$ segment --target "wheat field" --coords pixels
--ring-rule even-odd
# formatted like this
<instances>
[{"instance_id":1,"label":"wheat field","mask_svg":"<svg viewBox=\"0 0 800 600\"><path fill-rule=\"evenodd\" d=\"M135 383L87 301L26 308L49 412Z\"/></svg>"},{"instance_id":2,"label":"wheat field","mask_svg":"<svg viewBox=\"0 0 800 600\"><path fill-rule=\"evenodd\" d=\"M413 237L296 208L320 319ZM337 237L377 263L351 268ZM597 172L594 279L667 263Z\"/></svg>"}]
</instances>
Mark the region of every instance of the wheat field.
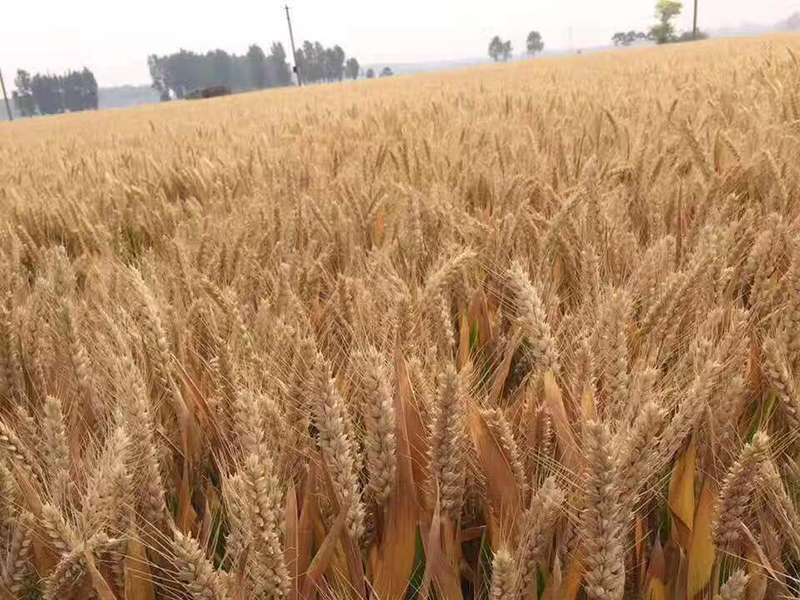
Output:
<instances>
[{"instance_id":1,"label":"wheat field","mask_svg":"<svg viewBox=\"0 0 800 600\"><path fill-rule=\"evenodd\" d=\"M4 600L306 599L571 600L756 600L800 597L800 167L800 35L718 41L519 63L504 66L13 122L0 126L0 596Z\"/></svg>"}]
</instances>

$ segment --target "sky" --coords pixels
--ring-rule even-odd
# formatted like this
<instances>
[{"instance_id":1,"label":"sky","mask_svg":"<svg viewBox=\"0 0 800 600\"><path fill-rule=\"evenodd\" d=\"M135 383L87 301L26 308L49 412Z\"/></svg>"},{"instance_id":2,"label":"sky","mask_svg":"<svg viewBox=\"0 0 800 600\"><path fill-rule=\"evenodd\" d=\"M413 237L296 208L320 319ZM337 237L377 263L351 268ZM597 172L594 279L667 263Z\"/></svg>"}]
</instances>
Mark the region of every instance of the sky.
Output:
<instances>
[{"instance_id":1,"label":"sky","mask_svg":"<svg viewBox=\"0 0 800 600\"><path fill-rule=\"evenodd\" d=\"M148 83L147 54L165 54L184 48L202 52L217 48L243 54L252 42L268 49L272 41L281 41L289 49L287 25L281 2L268 0L54 0L10 0L4 3L0 20L0 65L8 86L18 68L34 72L56 72L87 67L93 70L101 86ZM516 51L523 51L528 30L539 30L548 49L578 48L608 44L612 34L619 30L646 29L652 22L655 0L408 0L393 2L380 0L289 0L296 41L317 40L326 45L340 44L349 56L355 56L362 64L401 63L444 61L484 56L492 35L511 40ZM773 24L800 9L800 0L699 0L699 22L702 29L737 27L744 23ZM692 0L685 0L684 12L675 23L679 29L691 29Z\"/></svg>"}]
</instances>

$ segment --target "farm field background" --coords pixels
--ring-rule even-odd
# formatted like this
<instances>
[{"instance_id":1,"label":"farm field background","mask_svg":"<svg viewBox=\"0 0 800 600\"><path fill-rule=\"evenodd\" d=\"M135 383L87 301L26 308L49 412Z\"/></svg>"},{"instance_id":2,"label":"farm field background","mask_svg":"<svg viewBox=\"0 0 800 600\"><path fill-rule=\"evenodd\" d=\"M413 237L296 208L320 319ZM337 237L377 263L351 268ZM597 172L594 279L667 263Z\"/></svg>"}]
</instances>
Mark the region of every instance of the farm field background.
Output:
<instances>
[{"instance_id":1,"label":"farm field background","mask_svg":"<svg viewBox=\"0 0 800 600\"><path fill-rule=\"evenodd\" d=\"M800 36L720 40L362 82L18 121L0 125L0 565L0 596L6 598L113 599L397 598L592 599L797 598L800 593L800 402L795 375L800 371Z\"/></svg>"}]
</instances>

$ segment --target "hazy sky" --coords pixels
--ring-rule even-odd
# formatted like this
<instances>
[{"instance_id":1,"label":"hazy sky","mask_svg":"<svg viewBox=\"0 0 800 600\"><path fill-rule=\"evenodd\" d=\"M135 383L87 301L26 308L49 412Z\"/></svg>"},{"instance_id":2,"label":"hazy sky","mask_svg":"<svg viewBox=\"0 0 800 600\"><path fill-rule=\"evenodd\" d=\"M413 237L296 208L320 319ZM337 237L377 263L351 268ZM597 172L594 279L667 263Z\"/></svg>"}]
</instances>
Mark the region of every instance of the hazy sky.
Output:
<instances>
[{"instance_id":1,"label":"hazy sky","mask_svg":"<svg viewBox=\"0 0 800 600\"><path fill-rule=\"evenodd\" d=\"M93 69L101 86L148 82L146 56L150 53L169 53L182 47L200 51L218 48L241 53L254 41L266 49L272 41L282 41L289 50L286 20L279 1L265 0L7 0L0 14L0 65L8 81L18 69L55 72L86 66ZM549 49L607 44L613 32L623 29L645 29L652 21L654 0L405 0L389 2L376 0L290 0L296 40L318 40L327 45L339 44L363 63L432 61L483 56L489 40L495 34L511 39L516 51L522 51L528 30L539 29ZM800 9L800 0L700 0L700 23L703 28L737 26L745 22L771 24ZM691 28L691 0L685 0L686 7L678 22L679 28Z\"/></svg>"}]
</instances>

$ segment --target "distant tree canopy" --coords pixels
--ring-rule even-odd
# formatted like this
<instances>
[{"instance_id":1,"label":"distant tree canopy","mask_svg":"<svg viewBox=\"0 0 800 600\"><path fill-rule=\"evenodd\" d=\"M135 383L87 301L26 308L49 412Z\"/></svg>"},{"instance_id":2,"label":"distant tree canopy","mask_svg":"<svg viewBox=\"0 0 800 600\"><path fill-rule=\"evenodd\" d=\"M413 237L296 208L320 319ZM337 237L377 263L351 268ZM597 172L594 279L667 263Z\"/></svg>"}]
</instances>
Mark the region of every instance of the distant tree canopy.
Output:
<instances>
[{"instance_id":1,"label":"distant tree canopy","mask_svg":"<svg viewBox=\"0 0 800 600\"><path fill-rule=\"evenodd\" d=\"M793 13L787 18L779 23L778 26L783 29L794 30L800 29L800 11L798 11Z\"/></svg>"},{"instance_id":2,"label":"distant tree canopy","mask_svg":"<svg viewBox=\"0 0 800 600\"><path fill-rule=\"evenodd\" d=\"M152 87L161 93L162 100L169 99L171 93L181 99L192 91L213 86L225 86L237 92L289 85L291 81L291 72L287 60L287 55L281 43L273 43L268 56L257 44L251 45L246 55L240 56L220 50L209 51L205 55L182 49L179 52L164 56L150 55L147 60L152 82Z\"/></svg>"},{"instance_id":3,"label":"distant tree canopy","mask_svg":"<svg viewBox=\"0 0 800 600\"><path fill-rule=\"evenodd\" d=\"M693 31L685 31L673 41L677 42L684 42L704 40L709 38L708 34L698 29L696 36Z\"/></svg>"},{"instance_id":4,"label":"distant tree canopy","mask_svg":"<svg viewBox=\"0 0 800 600\"><path fill-rule=\"evenodd\" d=\"M12 95L16 107L23 116L32 116L38 113L43 115L97 109L98 105L98 85L94 75L89 69L85 68L80 71L69 71L62 75L40 74L30 75L26 70L18 70L15 79L16 90Z\"/></svg>"},{"instance_id":5,"label":"distant tree canopy","mask_svg":"<svg viewBox=\"0 0 800 600\"><path fill-rule=\"evenodd\" d=\"M627 32L617 32L612 37L612 41L615 46L629 46L638 41L649 39L649 37L647 33L631 30Z\"/></svg>"},{"instance_id":6,"label":"distant tree canopy","mask_svg":"<svg viewBox=\"0 0 800 600\"><path fill-rule=\"evenodd\" d=\"M635 30L617 32L611 38L615 46L628 46L638 41L647 39L654 41L658 44L663 44L699 40L708 38L707 34L698 30L696 34L692 31L687 31L677 35L672 19L681 13L683 6L681 0L657 0L655 11L657 22L647 33L634 31Z\"/></svg>"},{"instance_id":7,"label":"distant tree canopy","mask_svg":"<svg viewBox=\"0 0 800 600\"><path fill-rule=\"evenodd\" d=\"M345 71L347 77L354 80L357 79L360 72L360 66L359 62L356 58L352 57L347 60L345 67Z\"/></svg>"},{"instance_id":8,"label":"distant tree canopy","mask_svg":"<svg viewBox=\"0 0 800 600\"><path fill-rule=\"evenodd\" d=\"M380 73L380 77L390 77L394 75L393 71L390 67L386 66L385 68L384 66Z\"/></svg>"},{"instance_id":9,"label":"distant tree canopy","mask_svg":"<svg viewBox=\"0 0 800 600\"><path fill-rule=\"evenodd\" d=\"M532 31L527 35L526 46L528 54L534 55L544 49L544 43L541 34L537 31Z\"/></svg>"},{"instance_id":10,"label":"distant tree canopy","mask_svg":"<svg viewBox=\"0 0 800 600\"><path fill-rule=\"evenodd\" d=\"M309 83L340 81L344 79L346 71L346 54L340 46L336 45L331 48L326 48L319 42L304 41L301 48L297 52L297 60L303 80Z\"/></svg>"},{"instance_id":11,"label":"distant tree canopy","mask_svg":"<svg viewBox=\"0 0 800 600\"><path fill-rule=\"evenodd\" d=\"M375 78L375 72L373 68L369 68L366 73L366 78L369 79Z\"/></svg>"},{"instance_id":12,"label":"distant tree canopy","mask_svg":"<svg viewBox=\"0 0 800 600\"><path fill-rule=\"evenodd\" d=\"M502 41L499 36L495 36L490 42L488 52L490 57L496 62L500 60L506 61L511 57L513 50L511 41Z\"/></svg>"},{"instance_id":13,"label":"distant tree canopy","mask_svg":"<svg viewBox=\"0 0 800 600\"><path fill-rule=\"evenodd\" d=\"M680 14L682 10L682 2L679 0L658 0L656 5L655 14L659 22L650 29L650 36L658 44L662 44L674 42L678 39L675 33L675 29L671 19Z\"/></svg>"}]
</instances>

